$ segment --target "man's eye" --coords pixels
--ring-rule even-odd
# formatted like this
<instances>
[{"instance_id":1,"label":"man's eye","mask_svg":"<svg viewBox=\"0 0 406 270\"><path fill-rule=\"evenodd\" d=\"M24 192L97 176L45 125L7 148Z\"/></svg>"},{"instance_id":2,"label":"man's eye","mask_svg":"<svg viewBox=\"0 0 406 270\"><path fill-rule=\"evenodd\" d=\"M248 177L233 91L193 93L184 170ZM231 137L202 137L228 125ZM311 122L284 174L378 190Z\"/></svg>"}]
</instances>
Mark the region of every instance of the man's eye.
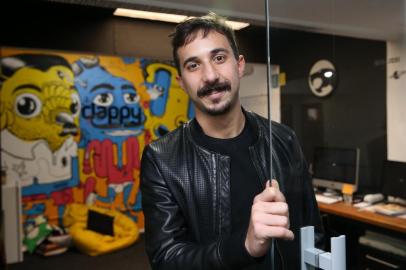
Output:
<instances>
[{"instance_id":1,"label":"man's eye","mask_svg":"<svg viewBox=\"0 0 406 270\"><path fill-rule=\"evenodd\" d=\"M226 57L223 55L217 55L214 57L214 61L218 63L223 63L225 61Z\"/></svg>"},{"instance_id":2,"label":"man's eye","mask_svg":"<svg viewBox=\"0 0 406 270\"><path fill-rule=\"evenodd\" d=\"M198 65L197 63L189 63L186 68L188 69L186 70L192 71L196 69L197 69Z\"/></svg>"}]
</instances>

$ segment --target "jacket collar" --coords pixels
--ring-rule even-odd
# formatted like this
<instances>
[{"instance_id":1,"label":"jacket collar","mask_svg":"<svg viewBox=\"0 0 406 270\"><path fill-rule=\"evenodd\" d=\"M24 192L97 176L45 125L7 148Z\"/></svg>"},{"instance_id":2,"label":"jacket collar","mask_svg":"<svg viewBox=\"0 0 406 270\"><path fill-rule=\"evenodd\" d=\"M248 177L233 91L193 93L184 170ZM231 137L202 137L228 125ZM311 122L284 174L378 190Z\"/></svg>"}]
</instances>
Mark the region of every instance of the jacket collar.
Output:
<instances>
[{"instance_id":1,"label":"jacket collar","mask_svg":"<svg viewBox=\"0 0 406 270\"><path fill-rule=\"evenodd\" d=\"M248 111L246 111L242 106L242 110L244 114L246 120L252 127L255 133L256 138L254 141L254 145L257 144L259 138L263 137L265 132L262 128L261 130L258 117L254 112ZM200 131L198 129L197 131L197 126L195 122L197 121L195 117L185 124L185 128L187 136L193 143L193 144L198 145L194 139L193 138L192 134L193 134Z\"/></svg>"}]
</instances>

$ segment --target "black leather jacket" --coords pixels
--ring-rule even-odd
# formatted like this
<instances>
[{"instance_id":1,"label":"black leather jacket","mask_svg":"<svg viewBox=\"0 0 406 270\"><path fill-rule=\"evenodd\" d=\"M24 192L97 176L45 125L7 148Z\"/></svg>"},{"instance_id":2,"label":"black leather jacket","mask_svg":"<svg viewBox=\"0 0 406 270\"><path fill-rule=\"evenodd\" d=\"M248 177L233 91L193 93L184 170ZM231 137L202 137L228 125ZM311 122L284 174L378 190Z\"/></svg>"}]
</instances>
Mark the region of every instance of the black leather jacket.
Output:
<instances>
[{"instance_id":1,"label":"black leather jacket","mask_svg":"<svg viewBox=\"0 0 406 270\"><path fill-rule=\"evenodd\" d=\"M230 233L230 180L229 157L209 151L196 144L191 135L191 130L194 125L189 122L179 128L147 146L144 150L141 169L141 181L142 203L145 219L145 233L146 249L153 269L241 269L255 261L248 254L244 247L245 231L238 235ZM273 177L277 179L289 205L290 227L296 236L294 241L278 240L278 247L283 259L284 269L300 269L300 227L314 225L320 228L320 219L306 163L294 132L286 126L272 122L273 154ZM255 127L257 138L255 144L250 147L250 156L263 185L269 177L269 121L251 112L244 112L247 120Z\"/></svg>"}]
</instances>

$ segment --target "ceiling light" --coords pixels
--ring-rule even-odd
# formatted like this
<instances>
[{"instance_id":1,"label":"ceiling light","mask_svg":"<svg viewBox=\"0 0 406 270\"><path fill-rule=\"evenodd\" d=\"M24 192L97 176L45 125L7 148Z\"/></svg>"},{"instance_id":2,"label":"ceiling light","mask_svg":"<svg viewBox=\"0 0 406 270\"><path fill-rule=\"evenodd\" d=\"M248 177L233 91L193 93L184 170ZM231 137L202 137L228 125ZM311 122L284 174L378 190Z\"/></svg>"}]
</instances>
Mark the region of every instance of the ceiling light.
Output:
<instances>
[{"instance_id":1,"label":"ceiling light","mask_svg":"<svg viewBox=\"0 0 406 270\"><path fill-rule=\"evenodd\" d=\"M188 18L188 16L182 15L163 13L145 11L129 9L117 8L114 13L114 15L135 18L153 20L163 21L165 22L178 23Z\"/></svg>"},{"instance_id":2,"label":"ceiling light","mask_svg":"<svg viewBox=\"0 0 406 270\"><path fill-rule=\"evenodd\" d=\"M153 20L168 22L175 23L180 23L188 18L192 18L190 16L174 14L154 12L138 10L118 8L114 11L114 15L135 18ZM226 22L231 28L235 30L239 30L248 26L249 26L249 23L240 22L227 20Z\"/></svg>"},{"instance_id":3,"label":"ceiling light","mask_svg":"<svg viewBox=\"0 0 406 270\"><path fill-rule=\"evenodd\" d=\"M234 30L239 30L249 26L249 23L235 21L231 21L227 20L226 23L227 24Z\"/></svg>"}]
</instances>

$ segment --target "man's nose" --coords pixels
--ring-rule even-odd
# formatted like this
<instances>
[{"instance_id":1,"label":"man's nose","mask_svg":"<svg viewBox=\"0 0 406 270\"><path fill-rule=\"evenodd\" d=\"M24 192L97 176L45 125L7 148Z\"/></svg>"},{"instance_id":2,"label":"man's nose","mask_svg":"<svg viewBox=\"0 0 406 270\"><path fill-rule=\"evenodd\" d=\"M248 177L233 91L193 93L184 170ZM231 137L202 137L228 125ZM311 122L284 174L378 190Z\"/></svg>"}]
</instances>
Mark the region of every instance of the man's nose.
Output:
<instances>
[{"instance_id":1,"label":"man's nose","mask_svg":"<svg viewBox=\"0 0 406 270\"><path fill-rule=\"evenodd\" d=\"M204 75L203 73L203 78L205 82L213 82L219 79L219 74L215 66L212 65L214 64L208 64L204 66L204 71L203 69Z\"/></svg>"}]
</instances>

